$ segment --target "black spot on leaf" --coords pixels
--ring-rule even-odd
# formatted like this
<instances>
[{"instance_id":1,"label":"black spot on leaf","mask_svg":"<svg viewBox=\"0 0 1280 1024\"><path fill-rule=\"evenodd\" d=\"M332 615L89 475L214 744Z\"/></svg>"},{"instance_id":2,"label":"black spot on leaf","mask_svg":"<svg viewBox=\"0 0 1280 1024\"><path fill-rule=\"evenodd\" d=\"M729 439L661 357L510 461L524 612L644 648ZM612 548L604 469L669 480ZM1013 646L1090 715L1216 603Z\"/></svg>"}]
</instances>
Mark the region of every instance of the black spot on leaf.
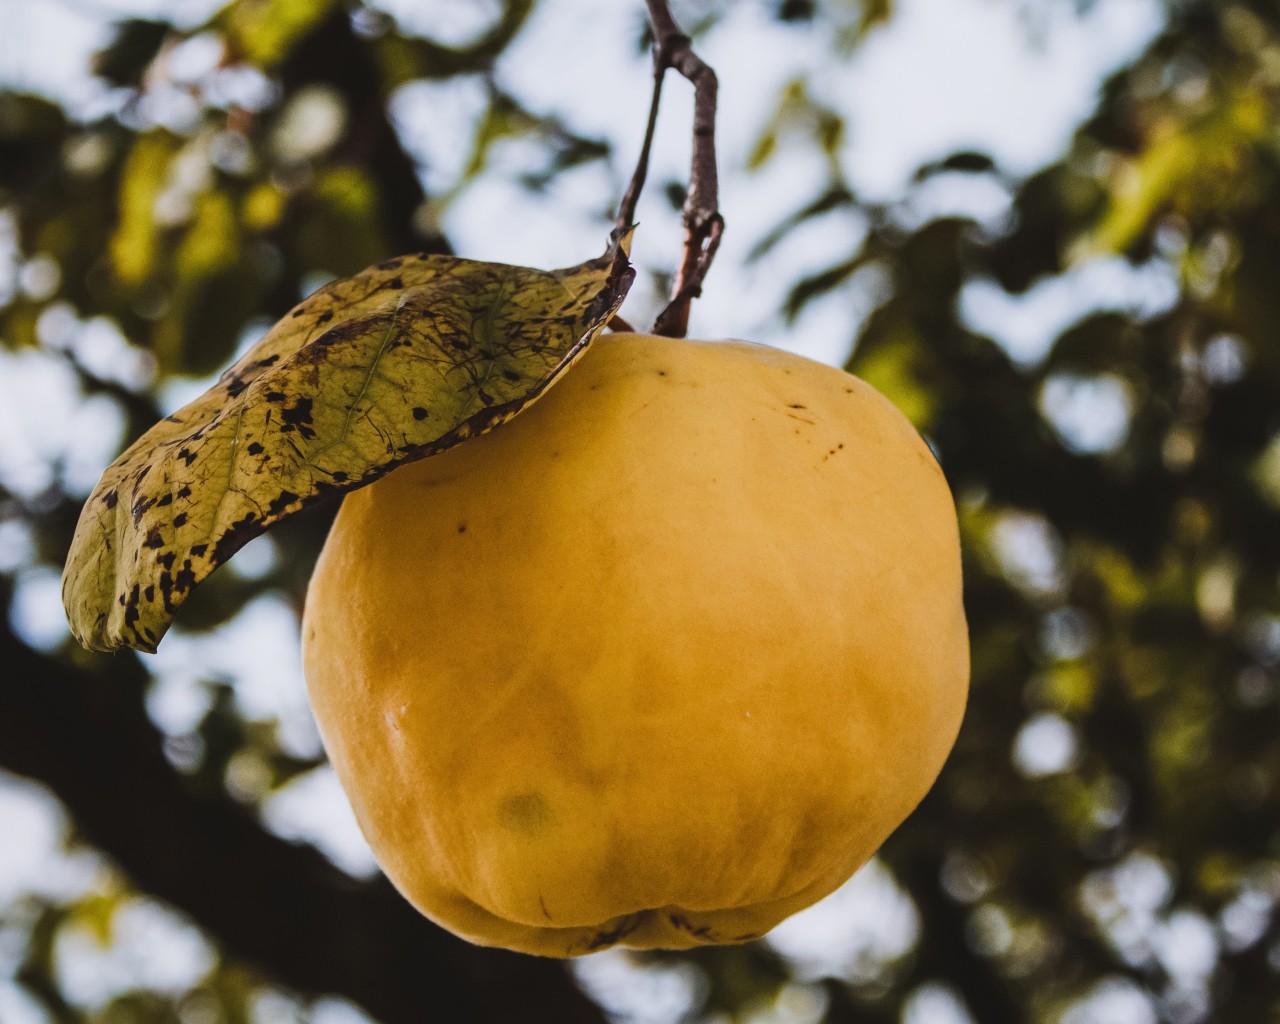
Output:
<instances>
[{"instance_id":1,"label":"black spot on leaf","mask_svg":"<svg viewBox=\"0 0 1280 1024\"><path fill-rule=\"evenodd\" d=\"M280 429L283 434L296 430L302 438L309 440L317 436L312 426L312 418L313 398L298 398L294 405L283 409L281 414L283 422Z\"/></svg>"},{"instance_id":2,"label":"black spot on leaf","mask_svg":"<svg viewBox=\"0 0 1280 1024\"><path fill-rule=\"evenodd\" d=\"M292 492L285 490L269 503L267 510L269 515L278 515L293 503L297 501L299 496Z\"/></svg>"},{"instance_id":3,"label":"black spot on leaf","mask_svg":"<svg viewBox=\"0 0 1280 1024\"><path fill-rule=\"evenodd\" d=\"M174 579L174 588L184 592L189 590L195 584L195 579L194 574L191 569L192 564L190 560L186 560L182 569L175 574Z\"/></svg>"},{"instance_id":4,"label":"black spot on leaf","mask_svg":"<svg viewBox=\"0 0 1280 1024\"><path fill-rule=\"evenodd\" d=\"M215 563L220 564L229 558L254 536L261 531L255 527L257 517L256 513L248 512L245 516L231 524L224 535L215 544L211 558Z\"/></svg>"}]
</instances>

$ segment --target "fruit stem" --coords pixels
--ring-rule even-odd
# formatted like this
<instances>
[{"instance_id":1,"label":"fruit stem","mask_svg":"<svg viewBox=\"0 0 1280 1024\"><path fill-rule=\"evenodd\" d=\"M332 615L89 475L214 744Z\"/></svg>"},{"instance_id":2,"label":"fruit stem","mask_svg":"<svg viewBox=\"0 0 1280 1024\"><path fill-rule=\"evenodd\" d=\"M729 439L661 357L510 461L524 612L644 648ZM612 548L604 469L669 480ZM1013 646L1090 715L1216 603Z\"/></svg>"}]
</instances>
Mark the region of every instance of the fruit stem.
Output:
<instances>
[{"instance_id":1,"label":"fruit stem","mask_svg":"<svg viewBox=\"0 0 1280 1024\"><path fill-rule=\"evenodd\" d=\"M725 223L718 209L718 179L714 132L718 85L714 71L694 53L690 38L680 30L669 10L667 0L646 0L654 37L654 84L644 143L632 178L621 202L613 234L615 246L633 223L636 206L645 182L665 72L673 68L691 83L695 90L690 184L682 212L685 235L682 260L674 277L670 301L654 321L654 334L683 338L687 332L691 301L700 295L703 282L717 250Z\"/></svg>"}]
</instances>

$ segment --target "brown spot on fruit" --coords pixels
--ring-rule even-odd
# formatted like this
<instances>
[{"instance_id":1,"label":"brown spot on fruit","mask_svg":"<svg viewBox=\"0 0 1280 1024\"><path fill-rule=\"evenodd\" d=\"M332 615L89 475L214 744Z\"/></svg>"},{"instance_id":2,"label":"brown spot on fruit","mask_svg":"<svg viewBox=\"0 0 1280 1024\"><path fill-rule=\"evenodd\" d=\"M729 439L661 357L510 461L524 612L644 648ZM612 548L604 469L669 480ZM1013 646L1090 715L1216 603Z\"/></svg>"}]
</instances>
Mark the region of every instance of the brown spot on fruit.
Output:
<instances>
[{"instance_id":1,"label":"brown spot on fruit","mask_svg":"<svg viewBox=\"0 0 1280 1024\"><path fill-rule=\"evenodd\" d=\"M520 834L533 837L546 833L554 825L554 815L547 801L537 791L510 796L498 807L498 821L505 827Z\"/></svg>"}]
</instances>

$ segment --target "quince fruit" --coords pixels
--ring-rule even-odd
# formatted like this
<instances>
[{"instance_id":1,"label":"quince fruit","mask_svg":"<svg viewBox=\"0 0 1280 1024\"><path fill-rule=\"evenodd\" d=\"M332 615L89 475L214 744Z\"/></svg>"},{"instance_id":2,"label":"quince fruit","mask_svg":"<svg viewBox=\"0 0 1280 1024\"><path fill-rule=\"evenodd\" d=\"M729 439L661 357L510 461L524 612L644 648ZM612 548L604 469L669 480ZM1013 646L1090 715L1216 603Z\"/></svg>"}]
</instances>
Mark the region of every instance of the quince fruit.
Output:
<instances>
[{"instance_id":1,"label":"quince fruit","mask_svg":"<svg viewBox=\"0 0 1280 1024\"><path fill-rule=\"evenodd\" d=\"M954 742L967 697L968 653L955 508L936 459L907 420L879 392L842 371L758 345L613 334L599 337L558 384L511 422L435 457L413 463L346 497L310 583L304 625L304 673L325 745L366 837L390 879L421 912L470 941L544 955L575 956L611 946L680 948L751 940L833 890L861 866L926 794Z\"/></svg>"}]
</instances>

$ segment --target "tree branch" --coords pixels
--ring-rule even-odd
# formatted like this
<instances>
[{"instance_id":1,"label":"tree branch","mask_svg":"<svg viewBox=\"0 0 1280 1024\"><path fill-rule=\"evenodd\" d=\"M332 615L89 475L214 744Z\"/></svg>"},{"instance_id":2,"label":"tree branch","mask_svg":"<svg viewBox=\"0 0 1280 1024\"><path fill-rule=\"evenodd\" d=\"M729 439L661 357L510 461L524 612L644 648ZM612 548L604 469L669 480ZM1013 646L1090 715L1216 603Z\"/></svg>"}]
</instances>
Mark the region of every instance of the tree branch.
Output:
<instances>
[{"instance_id":1,"label":"tree branch","mask_svg":"<svg viewBox=\"0 0 1280 1024\"><path fill-rule=\"evenodd\" d=\"M691 302L701 294L702 284L716 253L725 223L718 209L718 177L714 133L718 84L714 72L693 52L690 38L681 31L671 14L666 0L646 0L654 36L654 84L646 132L637 166L619 208L612 239L615 245L633 223L636 206L645 181L666 70L675 69L693 85L695 91L690 185L683 208L685 235L682 259L674 278L670 302L656 318L653 330L657 334L675 337L686 336Z\"/></svg>"},{"instance_id":2,"label":"tree branch","mask_svg":"<svg viewBox=\"0 0 1280 1024\"><path fill-rule=\"evenodd\" d=\"M145 673L133 657L94 658L100 673L34 654L0 623L0 766L47 784L68 808L82 837L114 858L135 884L187 913L229 953L304 994L339 993L358 1003L383 1024L538 1022L542 1024L602 1024L603 1015L575 986L560 963L467 945L420 917L384 880L363 884L349 879L312 848L286 843L266 833L248 811L226 797L195 794L165 760L142 702Z\"/></svg>"}]
</instances>

